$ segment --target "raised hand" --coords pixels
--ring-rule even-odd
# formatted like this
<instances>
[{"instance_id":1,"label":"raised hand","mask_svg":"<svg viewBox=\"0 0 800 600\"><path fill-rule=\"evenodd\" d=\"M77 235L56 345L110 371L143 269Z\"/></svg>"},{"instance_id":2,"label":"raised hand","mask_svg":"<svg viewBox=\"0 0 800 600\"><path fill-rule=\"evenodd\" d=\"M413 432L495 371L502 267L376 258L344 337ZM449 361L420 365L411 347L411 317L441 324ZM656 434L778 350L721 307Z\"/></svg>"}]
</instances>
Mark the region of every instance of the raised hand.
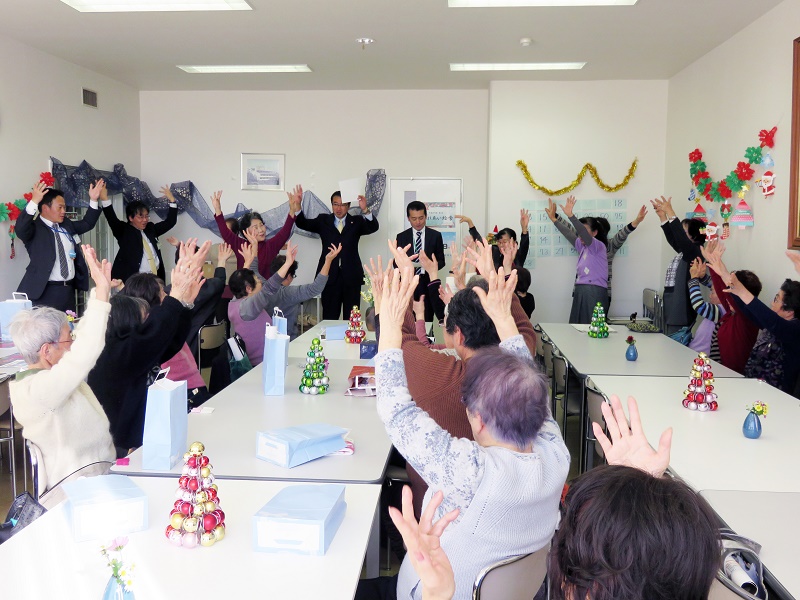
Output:
<instances>
[{"instance_id":1,"label":"raised hand","mask_svg":"<svg viewBox=\"0 0 800 600\"><path fill-rule=\"evenodd\" d=\"M410 268L413 270L415 266L413 260L419 257L415 254L410 256L406 253L411 249L411 244L409 244L404 247L399 247L396 240L388 240L389 249L393 256L396 265L398 269Z\"/></svg>"},{"instance_id":2,"label":"raised hand","mask_svg":"<svg viewBox=\"0 0 800 600\"><path fill-rule=\"evenodd\" d=\"M661 208L664 212L667 218L671 218L677 216L671 204L672 197L666 198L662 195L660 199L661 201Z\"/></svg>"},{"instance_id":3,"label":"raised hand","mask_svg":"<svg viewBox=\"0 0 800 600\"><path fill-rule=\"evenodd\" d=\"M387 273L384 278L382 289L380 321L381 327L381 337L379 343L379 351L401 347L402 333L402 327L409 302L418 283L419 277L415 275L413 267L403 267L401 276L401 269L396 269L391 273Z\"/></svg>"},{"instance_id":4,"label":"raised hand","mask_svg":"<svg viewBox=\"0 0 800 600\"><path fill-rule=\"evenodd\" d=\"M257 256L257 246L252 243L243 243L239 250L239 254L244 258L243 268L250 268L250 266Z\"/></svg>"},{"instance_id":5,"label":"raised hand","mask_svg":"<svg viewBox=\"0 0 800 600\"><path fill-rule=\"evenodd\" d=\"M643 204L638 213L636 218L632 222L632 226L637 227L642 222L647 214L647 208Z\"/></svg>"},{"instance_id":6,"label":"raised hand","mask_svg":"<svg viewBox=\"0 0 800 600\"><path fill-rule=\"evenodd\" d=\"M503 259L503 266L506 272L510 272L513 268L514 261L518 252L518 245L516 240L510 239L508 243L504 244L500 249Z\"/></svg>"},{"instance_id":7,"label":"raised hand","mask_svg":"<svg viewBox=\"0 0 800 600\"><path fill-rule=\"evenodd\" d=\"M725 250L725 244L719 240L710 240L705 246L701 246L700 249L709 267L720 276L727 285L730 285L730 275L722 260Z\"/></svg>"},{"instance_id":8,"label":"raised hand","mask_svg":"<svg viewBox=\"0 0 800 600\"><path fill-rule=\"evenodd\" d=\"M402 493L402 514L394 507L389 508L390 517L401 535L406 546L409 559L422 584L422 595L425 600L450 600L455 592L455 582L453 569L440 543L440 539L446 527L458 517L459 508L446 514L435 523L431 520L443 499L442 491L436 491L421 516L419 523L415 520L412 502L412 492L410 487L404 486Z\"/></svg>"},{"instance_id":9,"label":"raised hand","mask_svg":"<svg viewBox=\"0 0 800 600\"><path fill-rule=\"evenodd\" d=\"M501 341L518 334L518 329L511 313L511 305L517 282L517 273L514 269L506 280L502 265L496 273L493 268L484 276L488 283L488 292L477 286L472 288L479 299L484 310L494 323Z\"/></svg>"},{"instance_id":10,"label":"raised hand","mask_svg":"<svg viewBox=\"0 0 800 600\"><path fill-rule=\"evenodd\" d=\"M163 195L168 199L169 203L175 203L176 201L174 196L169 186L166 185L161 187L159 191Z\"/></svg>"},{"instance_id":11,"label":"raised hand","mask_svg":"<svg viewBox=\"0 0 800 600\"><path fill-rule=\"evenodd\" d=\"M218 267L224 267L227 261L233 254L233 250L230 245L223 242L219 244L218 249Z\"/></svg>"},{"instance_id":12,"label":"raised hand","mask_svg":"<svg viewBox=\"0 0 800 600\"><path fill-rule=\"evenodd\" d=\"M435 255L428 256L423 249L420 253L418 257L421 266L425 270L432 280L437 278L438 271L439 269L438 262Z\"/></svg>"},{"instance_id":13,"label":"raised hand","mask_svg":"<svg viewBox=\"0 0 800 600\"><path fill-rule=\"evenodd\" d=\"M552 199L548 198L548 206L545 210L545 212L551 221L554 222L557 220L557 205Z\"/></svg>"},{"instance_id":14,"label":"raised hand","mask_svg":"<svg viewBox=\"0 0 800 600\"><path fill-rule=\"evenodd\" d=\"M416 320L425 320L425 296L424 294L420 296L419 300L414 300L412 303L412 307Z\"/></svg>"},{"instance_id":15,"label":"raised hand","mask_svg":"<svg viewBox=\"0 0 800 600\"><path fill-rule=\"evenodd\" d=\"M440 285L438 290L439 296L441 300L445 306L449 304L450 300L453 298L454 294L448 284L445 283L444 285Z\"/></svg>"},{"instance_id":16,"label":"raised hand","mask_svg":"<svg viewBox=\"0 0 800 600\"><path fill-rule=\"evenodd\" d=\"M370 279L372 287L374 305L376 314L380 314L381 303L381 299L383 291L383 282L385 278L391 271L391 261L384 271L380 254L377 258L377 265L375 259L370 258L370 265L365 264L363 265L365 272Z\"/></svg>"},{"instance_id":17,"label":"raised hand","mask_svg":"<svg viewBox=\"0 0 800 600\"><path fill-rule=\"evenodd\" d=\"M363 213L368 213L368 206L366 197L363 195L359 195L358 197L359 203L359 207Z\"/></svg>"},{"instance_id":18,"label":"raised hand","mask_svg":"<svg viewBox=\"0 0 800 600\"><path fill-rule=\"evenodd\" d=\"M105 181L101 178L94 183L89 185L89 196L90 200L96 202L100 199L102 194L106 191L106 185ZM103 199L107 199L107 193L106 193Z\"/></svg>"},{"instance_id":19,"label":"raised hand","mask_svg":"<svg viewBox=\"0 0 800 600\"><path fill-rule=\"evenodd\" d=\"M34 204L38 205L42 200L47 187L43 182L39 181L33 186L32 191L32 196L31 200Z\"/></svg>"},{"instance_id":20,"label":"raised hand","mask_svg":"<svg viewBox=\"0 0 800 600\"><path fill-rule=\"evenodd\" d=\"M629 466L645 471L659 478L669 466L672 435L672 427L665 430L660 437L657 451L652 448L644 434L636 400L632 396L628 398L628 409L630 417L630 427L627 421L620 400L615 394L610 397L610 406L604 402L601 408L608 430L608 437L603 431L602 425L596 422L592 424L594 433L603 450L609 464Z\"/></svg>"},{"instance_id":21,"label":"raised hand","mask_svg":"<svg viewBox=\"0 0 800 600\"><path fill-rule=\"evenodd\" d=\"M221 200L222 190L216 191L212 193L211 198L213 210L215 215L219 215L222 214L221 204Z\"/></svg>"},{"instance_id":22,"label":"raised hand","mask_svg":"<svg viewBox=\"0 0 800 600\"><path fill-rule=\"evenodd\" d=\"M746 289L738 279L735 272L730 274L729 278L728 287L725 291L731 294L738 296L745 304L749 304L754 298L753 294Z\"/></svg>"},{"instance_id":23,"label":"raised hand","mask_svg":"<svg viewBox=\"0 0 800 600\"><path fill-rule=\"evenodd\" d=\"M301 211L303 191L302 186L298 184L292 192L287 192L287 194L289 205L289 213L293 215Z\"/></svg>"},{"instance_id":24,"label":"raised hand","mask_svg":"<svg viewBox=\"0 0 800 600\"><path fill-rule=\"evenodd\" d=\"M707 271L705 263L698 257L691 262L690 268L690 277L700 279L705 276Z\"/></svg>"},{"instance_id":25,"label":"raised hand","mask_svg":"<svg viewBox=\"0 0 800 600\"><path fill-rule=\"evenodd\" d=\"M106 260L98 261L94 248L89 245L81 245L84 257L90 272L90 275L95 284L95 296L99 301L108 302L112 285L111 270L111 264Z\"/></svg>"},{"instance_id":26,"label":"raised hand","mask_svg":"<svg viewBox=\"0 0 800 600\"><path fill-rule=\"evenodd\" d=\"M794 265L795 270L800 274L800 252L793 251L787 250L786 253L787 257L791 260Z\"/></svg>"},{"instance_id":27,"label":"raised hand","mask_svg":"<svg viewBox=\"0 0 800 600\"><path fill-rule=\"evenodd\" d=\"M475 227L471 218L465 215L459 215L457 214L453 216L458 220L459 224L467 223L469 228Z\"/></svg>"},{"instance_id":28,"label":"raised hand","mask_svg":"<svg viewBox=\"0 0 800 600\"><path fill-rule=\"evenodd\" d=\"M255 225L252 225L243 232L244 236L248 241L251 244L257 248L259 243L258 236L256 230Z\"/></svg>"},{"instance_id":29,"label":"raised hand","mask_svg":"<svg viewBox=\"0 0 800 600\"><path fill-rule=\"evenodd\" d=\"M562 210L567 217L570 218L574 215L574 207L576 203L576 198L573 196L569 196L566 201L565 205L559 205Z\"/></svg>"},{"instance_id":30,"label":"raised hand","mask_svg":"<svg viewBox=\"0 0 800 600\"><path fill-rule=\"evenodd\" d=\"M205 280L202 274L202 263L196 266L192 258L197 255L187 256L184 252L186 244L182 243L181 252L179 259L171 273L171 286L170 296L184 303L192 303L196 297Z\"/></svg>"},{"instance_id":31,"label":"raised hand","mask_svg":"<svg viewBox=\"0 0 800 600\"><path fill-rule=\"evenodd\" d=\"M290 241L287 241L286 246L286 259L285 264L290 266L295 262L298 251L298 245L294 244Z\"/></svg>"},{"instance_id":32,"label":"raised hand","mask_svg":"<svg viewBox=\"0 0 800 600\"><path fill-rule=\"evenodd\" d=\"M649 201L653 207L655 212L662 222L667 220L667 216L665 210L664 210L662 201L656 198Z\"/></svg>"},{"instance_id":33,"label":"raised hand","mask_svg":"<svg viewBox=\"0 0 800 600\"><path fill-rule=\"evenodd\" d=\"M475 267L477 272L484 277L488 276L489 272L494 271L494 263L491 248L486 239L484 237L479 244L476 242L476 249L467 248L465 255L468 263Z\"/></svg>"},{"instance_id":34,"label":"raised hand","mask_svg":"<svg viewBox=\"0 0 800 600\"><path fill-rule=\"evenodd\" d=\"M166 238L167 242L174 247L178 247L180 245L180 241L175 237L174 236L170 236Z\"/></svg>"},{"instance_id":35,"label":"raised hand","mask_svg":"<svg viewBox=\"0 0 800 600\"><path fill-rule=\"evenodd\" d=\"M326 261L331 261L341 253L343 247L341 243L337 245L331 244L328 249L329 250L325 258ZM297 246L294 247L297 248Z\"/></svg>"},{"instance_id":36,"label":"raised hand","mask_svg":"<svg viewBox=\"0 0 800 600\"><path fill-rule=\"evenodd\" d=\"M528 228L530 221L530 211L521 208L520 213L520 223L521 229L523 234L528 232Z\"/></svg>"},{"instance_id":37,"label":"raised hand","mask_svg":"<svg viewBox=\"0 0 800 600\"><path fill-rule=\"evenodd\" d=\"M209 241L204 242L199 248L197 245L197 238L190 238L185 242L180 243L179 257L187 260L194 267L198 267L202 269L206 257L211 247L212 243Z\"/></svg>"}]
</instances>

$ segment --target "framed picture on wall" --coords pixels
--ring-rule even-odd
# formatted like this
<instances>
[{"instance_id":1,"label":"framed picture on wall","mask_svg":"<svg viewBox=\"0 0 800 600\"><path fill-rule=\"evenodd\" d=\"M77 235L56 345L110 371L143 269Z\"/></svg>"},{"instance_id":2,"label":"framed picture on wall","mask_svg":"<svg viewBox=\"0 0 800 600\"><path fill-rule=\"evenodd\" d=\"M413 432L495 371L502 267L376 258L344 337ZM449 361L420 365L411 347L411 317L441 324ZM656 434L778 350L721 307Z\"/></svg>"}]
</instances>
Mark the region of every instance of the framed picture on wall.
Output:
<instances>
[{"instance_id":1,"label":"framed picture on wall","mask_svg":"<svg viewBox=\"0 0 800 600\"><path fill-rule=\"evenodd\" d=\"M281 154L271 154L241 153L241 190L284 191L285 155Z\"/></svg>"}]
</instances>

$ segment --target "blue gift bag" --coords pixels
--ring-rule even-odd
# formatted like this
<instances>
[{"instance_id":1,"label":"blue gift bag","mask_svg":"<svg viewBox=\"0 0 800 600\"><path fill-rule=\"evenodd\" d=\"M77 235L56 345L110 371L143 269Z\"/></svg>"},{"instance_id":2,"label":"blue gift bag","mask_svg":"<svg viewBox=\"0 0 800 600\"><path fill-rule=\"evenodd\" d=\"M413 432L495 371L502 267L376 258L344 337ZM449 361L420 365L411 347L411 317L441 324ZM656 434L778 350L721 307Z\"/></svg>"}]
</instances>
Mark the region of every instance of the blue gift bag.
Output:
<instances>
[{"instance_id":1,"label":"blue gift bag","mask_svg":"<svg viewBox=\"0 0 800 600\"><path fill-rule=\"evenodd\" d=\"M289 336L278 332L276 327L267 325L265 332L264 352L262 366L262 375L264 391L264 395L284 395L286 369L288 362Z\"/></svg>"},{"instance_id":2,"label":"blue gift bag","mask_svg":"<svg viewBox=\"0 0 800 600\"><path fill-rule=\"evenodd\" d=\"M257 432L256 447L256 457L283 467L291 468L340 450L346 446L344 436L348 430L336 426L324 423L316 423L278 429Z\"/></svg>"},{"instance_id":3,"label":"blue gift bag","mask_svg":"<svg viewBox=\"0 0 800 600\"><path fill-rule=\"evenodd\" d=\"M27 294L14 292L13 299L0 302L0 339L5 342L12 342L9 330L9 325L12 319L18 312L32 308L32 302L28 299Z\"/></svg>"},{"instance_id":4,"label":"blue gift bag","mask_svg":"<svg viewBox=\"0 0 800 600\"><path fill-rule=\"evenodd\" d=\"M281 309L275 306L273 313L272 320L272 325L277 328L279 334L288 335L287 326L287 320L284 315Z\"/></svg>"},{"instance_id":5,"label":"blue gift bag","mask_svg":"<svg viewBox=\"0 0 800 600\"><path fill-rule=\"evenodd\" d=\"M172 381L166 378L169 368L160 372L156 380L148 389L143 439L142 469L168 471L174 466L187 450L188 421L187 404L187 381Z\"/></svg>"}]
</instances>

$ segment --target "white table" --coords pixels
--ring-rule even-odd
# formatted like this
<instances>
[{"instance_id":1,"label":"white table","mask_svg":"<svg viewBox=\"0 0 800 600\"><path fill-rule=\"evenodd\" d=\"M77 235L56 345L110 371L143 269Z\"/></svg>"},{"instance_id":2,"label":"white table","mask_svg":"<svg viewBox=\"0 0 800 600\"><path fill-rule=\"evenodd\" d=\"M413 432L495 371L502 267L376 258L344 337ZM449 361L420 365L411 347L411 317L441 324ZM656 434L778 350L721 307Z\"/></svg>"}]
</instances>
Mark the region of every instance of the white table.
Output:
<instances>
[{"instance_id":1,"label":"white table","mask_svg":"<svg viewBox=\"0 0 800 600\"><path fill-rule=\"evenodd\" d=\"M800 572L797 568L796 553L796 541L800 536L800 521L797 517L797 510L800 505L800 493L747 492L726 490L718 491L704 490L700 493L711 505L726 525L737 533L754 540L763 546L760 556L767 572L764 576L779 595L788 598L800 597Z\"/></svg>"},{"instance_id":2,"label":"white table","mask_svg":"<svg viewBox=\"0 0 800 600\"><path fill-rule=\"evenodd\" d=\"M797 458L800 454L800 438L796 429L800 421L800 401L760 381L749 379L715 379L715 391L718 395L719 409L713 412L690 411L682 406L683 393L688 383L688 377L642 377L592 376L591 381L608 396L613 394L619 396L627 410L626 396L632 395L637 399L644 431L650 443L655 447L662 432L669 427L673 427L673 435L670 468L696 490L734 490L800 493L800 476L797 469ZM758 440L746 439L742 433L742 425L747 414L745 407L756 400L765 401L769 407L768 418L762 419L763 433Z\"/></svg>"},{"instance_id":3,"label":"white table","mask_svg":"<svg viewBox=\"0 0 800 600\"><path fill-rule=\"evenodd\" d=\"M697 353L662 334L638 334L630 331L623 326L612 326L618 331L603 339L590 338L587 334L575 329L571 324L557 323L542 323L541 328L568 361L576 373L582 376L603 375L688 377L693 360L697 357ZM628 335L634 335L639 356L637 361L626 361L625 354L628 346L625 340ZM741 375L717 362L712 361L715 378L732 377L741 378Z\"/></svg>"},{"instance_id":4,"label":"white table","mask_svg":"<svg viewBox=\"0 0 800 600\"><path fill-rule=\"evenodd\" d=\"M198 597L211 598L290 598L294 600L352 599L360 576L364 552L378 505L380 485L348 485L345 494L347 505L346 515L325 556L304 556L257 552L252 549L252 517L276 492L293 483L260 481L219 481L220 504L226 515L226 535L222 541L209 548L184 549L172 546L164 536L176 486L174 481L155 478L133 478L149 497L149 528L131 535L125 557L135 563L135 594L138 599ZM0 575L3 581L3 597L16 600L49 598L100 599L111 574L99 552L99 545L111 540L74 543L62 503L0 547Z\"/></svg>"},{"instance_id":5,"label":"white table","mask_svg":"<svg viewBox=\"0 0 800 600\"><path fill-rule=\"evenodd\" d=\"M320 338L326 358L330 360L360 360L360 345L348 343L343 340L325 340L322 336L323 330L330 326L336 326L349 323L347 320L323 320L291 342L289 352L290 358L305 358L314 338ZM365 340L375 340L375 333L367 331Z\"/></svg>"},{"instance_id":6,"label":"white table","mask_svg":"<svg viewBox=\"0 0 800 600\"><path fill-rule=\"evenodd\" d=\"M189 414L188 442L202 441L213 465L215 477L222 479L252 479L318 481L353 483L380 483L382 479L391 448L391 443L375 408L376 397L353 397L344 395L351 366L349 361L331 361L328 373L332 383L329 392L323 396L302 394L298 388L302 372L303 360L290 358L284 396L263 396L261 366L257 367L208 401L204 406L215 407L213 414ZM353 455L328 456L288 469L256 458L256 432L305 424L323 422L349 429L356 450ZM150 476L177 476L182 468L180 463L169 471L146 471L141 466L142 450L138 449L129 456L130 466L114 466L111 471L122 474Z\"/></svg>"}]
</instances>

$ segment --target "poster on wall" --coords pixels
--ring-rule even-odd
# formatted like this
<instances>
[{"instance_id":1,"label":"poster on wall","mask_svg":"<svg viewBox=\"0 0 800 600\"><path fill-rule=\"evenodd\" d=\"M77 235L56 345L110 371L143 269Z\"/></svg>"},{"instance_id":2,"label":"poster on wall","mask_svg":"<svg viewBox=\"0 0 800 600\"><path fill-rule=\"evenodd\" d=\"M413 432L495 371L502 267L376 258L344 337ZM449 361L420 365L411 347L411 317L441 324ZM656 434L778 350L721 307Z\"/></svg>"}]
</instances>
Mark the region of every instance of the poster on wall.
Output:
<instances>
[{"instance_id":1,"label":"poster on wall","mask_svg":"<svg viewBox=\"0 0 800 600\"><path fill-rule=\"evenodd\" d=\"M426 205L427 213L426 225L442 233L446 260L449 266L451 259L451 247L460 242L459 225L455 215L461 213L463 183L461 179L436 178L389 178L391 215L390 224L393 237L401 231L410 227L406 209L411 201L420 201Z\"/></svg>"}]
</instances>

